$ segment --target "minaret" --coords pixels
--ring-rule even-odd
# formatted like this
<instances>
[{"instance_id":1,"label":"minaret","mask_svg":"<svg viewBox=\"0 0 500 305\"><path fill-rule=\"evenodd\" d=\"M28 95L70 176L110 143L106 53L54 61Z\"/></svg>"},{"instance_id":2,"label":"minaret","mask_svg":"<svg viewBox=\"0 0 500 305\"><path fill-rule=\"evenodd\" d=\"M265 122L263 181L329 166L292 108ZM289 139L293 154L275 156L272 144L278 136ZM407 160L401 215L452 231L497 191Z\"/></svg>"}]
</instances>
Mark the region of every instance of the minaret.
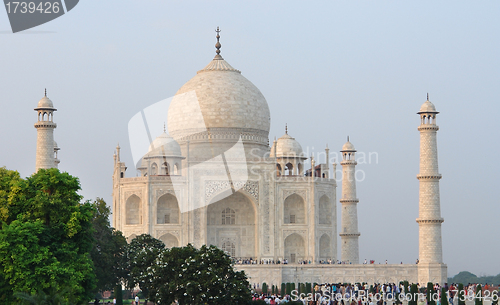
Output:
<instances>
[{"instance_id":1,"label":"minaret","mask_svg":"<svg viewBox=\"0 0 500 305\"><path fill-rule=\"evenodd\" d=\"M45 89L45 96L38 102L38 106L34 109L38 114L38 121L33 125L37 130L37 140L36 163L36 173L40 168L47 169L56 167L56 161L54 157L55 151L55 146L53 134L54 129L58 126L53 121L53 114L57 109L54 108L51 100L47 97L47 93Z\"/></svg>"},{"instance_id":2,"label":"minaret","mask_svg":"<svg viewBox=\"0 0 500 305\"><path fill-rule=\"evenodd\" d=\"M437 132L439 128L436 124L436 115L440 112L437 112L435 107L429 100L428 94L427 100L422 106L418 113L421 119L421 124L418 128L420 135L420 172L417 176L419 183L419 216L416 220L419 226L419 282L424 283L430 280L434 282L442 282L443 276L446 281L446 274L443 275L436 264L440 264L444 266L442 256L442 248L441 225L444 220L441 216L440 209L440 202L439 181L441 178L438 168L437 139ZM433 265L438 268L433 271ZM436 274L437 271L442 274Z\"/></svg>"},{"instance_id":3,"label":"minaret","mask_svg":"<svg viewBox=\"0 0 500 305\"><path fill-rule=\"evenodd\" d=\"M350 143L348 138L341 151L342 155L342 160L341 164L343 172L342 181L342 197L339 202L342 204L341 213L341 232L339 235L341 238L341 260L347 262L354 264L359 264L359 238L357 212L357 204L359 201L356 196L355 165L356 167L355 155L356 151L353 145Z\"/></svg>"}]
</instances>

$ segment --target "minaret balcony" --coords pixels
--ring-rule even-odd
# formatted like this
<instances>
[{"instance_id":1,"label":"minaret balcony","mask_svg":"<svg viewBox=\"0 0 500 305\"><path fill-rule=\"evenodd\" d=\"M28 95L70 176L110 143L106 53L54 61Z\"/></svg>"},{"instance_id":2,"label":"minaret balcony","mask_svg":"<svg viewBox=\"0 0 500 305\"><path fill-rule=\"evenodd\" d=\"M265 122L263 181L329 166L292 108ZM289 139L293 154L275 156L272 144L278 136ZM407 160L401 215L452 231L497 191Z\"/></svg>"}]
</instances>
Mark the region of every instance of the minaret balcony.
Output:
<instances>
[{"instance_id":1,"label":"minaret balcony","mask_svg":"<svg viewBox=\"0 0 500 305\"><path fill-rule=\"evenodd\" d=\"M430 219L426 219L418 218L417 217L416 222L420 224L421 223L442 223L444 222L444 218Z\"/></svg>"},{"instance_id":2,"label":"minaret balcony","mask_svg":"<svg viewBox=\"0 0 500 305\"><path fill-rule=\"evenodd\" d=\"M417 177L418 180L430 180L430 181L434 180L436 181L441 179L442 177L442 175L440 174L418 174Z\"/></svg>"}]
</instances>

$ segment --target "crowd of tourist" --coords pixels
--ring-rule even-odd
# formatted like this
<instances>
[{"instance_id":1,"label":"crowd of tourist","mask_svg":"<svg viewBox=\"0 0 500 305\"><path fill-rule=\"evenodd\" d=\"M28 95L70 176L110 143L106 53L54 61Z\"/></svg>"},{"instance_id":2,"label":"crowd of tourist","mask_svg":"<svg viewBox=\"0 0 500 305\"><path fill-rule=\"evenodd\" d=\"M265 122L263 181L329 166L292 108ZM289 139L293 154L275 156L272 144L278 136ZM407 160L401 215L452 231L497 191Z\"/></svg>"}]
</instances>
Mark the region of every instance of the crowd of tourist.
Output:
<instances>
[{"instance_id":1,"label":"crowd of tourist","mask_svg":"<svg viewBox=\"0 0 500 305\"><path fill-rule=\"evenodd\" d=\"M316 285L309 294L305 292L300 293L296 290L292 290L291 294L279 294L278 292L271 294L254 293L252 300L256 301L261 300L268 304L285 304L289 302L298 302L305 305L387 305L400 304L401 296L408 295L410 285L404 286L402 282L398 285L394 283L374 284L375 285L361 284L333 284L325 283ZM445 284L442 288L439 284L434 284L433 288L437 296L435 299L437 305L441 305L441 288L448 292L446 296L449 305L458 304L458 285L454 284L449 285ZM470 299L477 295L476 290L477 284L469 284L464 286L463 298ZM420 294L418 301L418 305L429 305L428 300L426 300L427 286L421 287L417 284L418 293ZM483 296L492 296L498 293L499 287L487 285L482 286ZM259 290L258 285L254 286L254 291ZM498 305L498 301L493 301L492 304Z\"/></svg>"},{"instance_id":2,"label":"crowd of tourist","mask_svg":"<svg viewBox=\"0 0 500 305\"><path fill-rule=\"evenodd\" d=\"M264 265L273 264L271 265L280 264L289 264L289 263L288 259L276 259L278 260L270 259L259 259L261 260L250 258L232 258L232 262L237 265L255 265L259 264ZM329 260L321 260L317 263L322 264L352 264L348 261L344 261L336 260L327 259ZM314 261L308 260L299 260L298 259L297 264L312 264L313 262Z\"/></svg>"}]
</instances>

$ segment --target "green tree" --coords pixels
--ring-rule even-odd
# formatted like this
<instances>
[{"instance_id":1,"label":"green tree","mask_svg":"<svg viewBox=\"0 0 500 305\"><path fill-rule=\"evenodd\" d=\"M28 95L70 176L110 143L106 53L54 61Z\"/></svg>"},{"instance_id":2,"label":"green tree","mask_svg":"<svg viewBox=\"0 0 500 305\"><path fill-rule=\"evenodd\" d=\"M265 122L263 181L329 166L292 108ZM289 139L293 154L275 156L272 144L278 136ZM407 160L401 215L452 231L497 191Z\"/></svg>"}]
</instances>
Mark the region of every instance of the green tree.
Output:
<instances>
[{"instance_id":1,"label":"green tree","mask_svg":"<svg viewBox=\"0 0 500 305\"><path fill-rule=\"evenodd\" d=\"M262 285L262 292L263 294L267 294L268 292L268 287L266 283L264 282Z\"/></svg>"},{"instance_id":2,"label":"green tree","mask_svg":"<svg viewBox=\"0 0 500 305\"><path fill-rule=\"evenodd\" d=\"M156 259L160 252L165 248L165 244L160 240L155 238L148 234L141 234L133 239L126 248L126 255L128 263L128 267L127 268L129 275L127 279L127 287L131 289L135 288L138 284L145 298L149 298L148 284L152 281L153 274L146 271L156 263Z\"/></svg>"},{"instance_id":3,"label":"green tree","mask_svg":"<svg viewBox=\"0 0 500 305\"><path fill-rule=\"evenodd\" d=\"M458 286L457 299L458 305L465 305L465 299L466 301L465 294L464 286L461 282Z\"/></svg>"},{"instance_id":4,"label":"green tree","mask_svg":"<svg viewBox=\"0 0 500 305\"><path fill-rule=\"evenodd\" d=\"M120 285L118 285L114 287L114 297L116 300L116 305L123 305L123 297L122 286Z\"/></svg>"},{"instance_id":5,"label":"green tree","mask_svg":"<svg viewBox=\"0 0 500 305\"><path fill-rule=\"evenodd\" d=\"M448 300L447 289L444 287L442 287L441 292L441 296L440 301L441 299L441 305L447 305L449 304Z\"/></svg>"},{"instance_id":6,"label":"green tree","mask_svg":"<svg viewBox=\"0 0 500 305\"><path fill-rule=\"evenodd\" d=\"M418 295L419 293L418 288L416 284L412 284L410 287L410 290L411 300L408 301L408 305L417 305L418 299Z\"/></svg>"},{"instance_id":7,"label":"green tree","mask_svg":"<svg viewBox=\"0 0 500 305\"><path fill-rule=\"evenodd\" d=\"M281 285L280 295L283 297L286 293L286 285L287 284L283 283Z\"/></svg>"},{"instance_id":8,"label":"green tree","mask_svg":"<svg viewBox=\"0 0 500 305\"><path fill-rule=\"evenodd\" d=\"M0 174L1 227L0 234L0 279L4 302L13 303L14 292L23 292L36 295L49 294L52 289L63 294L66 301L76 304L89 300L92 296L92 291L95 285L95 278L92 261L89 254L93 241L91 223L93 209L89 203L80 203L81 197L78 193L80 186L78 179L66 173L60 173L58 169L41 170L26 179L20 179L18 173L1 169Z\"/></svg>"},{"instance_id":9,"label":"green tree","mask_svg":"<svg viewBox=\"0 0 500 305\"><path fill-rule=\"evenodd\" d=\"M97 291L101 292L114 289L115 286L121 286L121 282L126 278L127 274L125 265L127 261L125 254L127 246L127 241L120 231L118 231L111 227L109 220L111 212L105 201L98 197L91 205L94 208L92 220L94 243L91 251L91 255L94 265L97 283Z\"/></svg>"},{"instance_id":10,"label":"green tree","mask_svg":"<svg viewBox=\"0 0 500 305\"><path fill-rule=\"evenodd\" d=\"M427 284L426 295L427 301L429 305L436 305L436 302L434 301L434 297L433 297L436 292L434 289L433 283L432 282L428 282Z\"/></svg>"},{"instance_id":11,"label":"green tree","mask_svg":"<svg viewBox=\"0 0 500 305\"><path fill-rule=\"evenodd\" d=\"M287 282L286 285L286 293L287 295L291 295L292 288L292 284L289 282Z\"/></svg>"},{"instance_id":12,"label":"green tree","mask_svg":"<svg viewBox=\"0 0 500 305\"><path fill-rule=\"evenodd\" d=\"M230 257L221 250L214 246L203 246L198 250L190 244L184 247L177 247L162 250L159 254L156 263L143 272L151 275L151 282L147 283L152 302L162 304L170 304L176 299L180 305L189 304L215 304L219 305L232 304L246 304L251 298L249 284L243 271L239 272L234 271Z\"/></svg>"},{"instance_id":13,"label":"green tree","mask_svg":"<svg viewBox=\"0 0 500 305\"><path fill-rule=\"evenodd\" d=\"M306 283L306 293L311 293L312 291L311 283Z\"/></svg>"},{"instance_id":14,"label":"green tree","mask_svg":"<svg viewBox=\"0 0 500 305\"><path fill-rule=\"evenodd\" d=\"M483 299L482 288L481 284L479 284L476 286L475 299L474 297L475 303L475 305L483 305Z\"/></svg>"}]
</instances>

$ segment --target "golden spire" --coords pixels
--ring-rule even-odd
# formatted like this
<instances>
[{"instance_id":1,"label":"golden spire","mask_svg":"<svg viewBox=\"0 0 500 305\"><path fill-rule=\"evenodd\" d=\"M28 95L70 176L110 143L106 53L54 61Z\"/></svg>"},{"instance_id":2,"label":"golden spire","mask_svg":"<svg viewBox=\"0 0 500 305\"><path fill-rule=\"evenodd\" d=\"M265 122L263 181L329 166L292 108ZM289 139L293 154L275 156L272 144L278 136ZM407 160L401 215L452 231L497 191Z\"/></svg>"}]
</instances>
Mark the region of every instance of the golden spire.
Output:
<instances>
[{"instance_id":1,"label":"golden spire","mask_svg":"<svg viewBox=\"0 0 500 305\"><path fill-rule=\"evenodd\" d=\"M219 33L221 32L218 26L216 30L215 30L217 34L216 37L217 41L215 45L216 49L216 55L214 59L223 59L221 55L220 56L220 51L221 45L219 41L220 37Z\"/></svg>"}]
</instances>

